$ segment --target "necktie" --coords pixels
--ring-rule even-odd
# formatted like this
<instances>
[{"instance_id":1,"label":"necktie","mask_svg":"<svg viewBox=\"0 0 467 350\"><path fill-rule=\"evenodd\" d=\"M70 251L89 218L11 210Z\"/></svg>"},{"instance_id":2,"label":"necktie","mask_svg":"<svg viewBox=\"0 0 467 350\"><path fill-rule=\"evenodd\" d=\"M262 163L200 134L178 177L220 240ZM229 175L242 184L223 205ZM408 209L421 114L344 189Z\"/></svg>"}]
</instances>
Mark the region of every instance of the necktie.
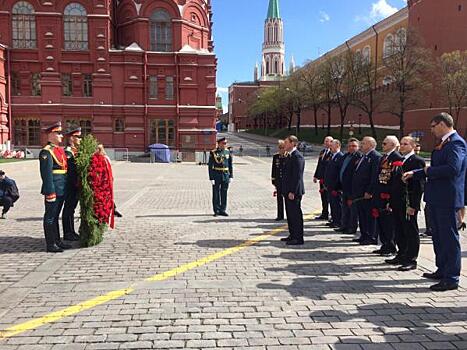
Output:
<instances>
[{"instance_id":1,"label":"necktie","mask_svg":"<svg viewBox=\"0 0 467 350\"><path fill-rule=\"evenodd\" d=\"M358 170L361 164L367 157L366 155L363 157L362 157L357 165L356 170Z\"/></svg>"}]
</instances>

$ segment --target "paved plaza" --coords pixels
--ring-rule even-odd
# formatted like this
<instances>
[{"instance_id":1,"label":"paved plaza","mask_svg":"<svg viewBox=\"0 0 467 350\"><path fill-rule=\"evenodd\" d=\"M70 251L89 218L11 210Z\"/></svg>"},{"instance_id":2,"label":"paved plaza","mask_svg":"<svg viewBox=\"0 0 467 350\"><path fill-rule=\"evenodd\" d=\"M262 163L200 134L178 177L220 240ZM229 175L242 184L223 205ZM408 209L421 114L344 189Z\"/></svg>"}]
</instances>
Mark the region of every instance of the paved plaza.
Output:
<instances>
[{"instance_id":1,"label":"paved plaza","mask_svg":"<svg viewBox=\"0 0 467 350\"><path fill-rule=\"evenodd\" d=\"M107 233L103 243L95 247L71 250L61 254L45 254L41 217L43 207L37 161L1 165L17 181L22 196L6 221L0 221L0 330L0 350L163 349L341 349L397 349L403 350L441 349L467 349L467 277L463 278L459 291L435 293L429 291L430 282L419 277L434 268L431 242L424 238L419 270L400 273L371 252L375 247L360 247L351 242L352 236L338 234L322 226L322 222L307 221L305 225L305 246L288 248L278 239L286 235L284 223L275 223L275 200L270 180L270 158L235 157L233 184L229 192L228 218L212 217L211 189L206 166L191 164L164 164L114 163L116 204L125 217L116 221L116 229ZM303 203L304 212L311 215L320 205L317 187L312 181L317 152L307 160L305 184L308 192ZM235 148L241 143L248 154L254 154L256 143L231 137Z\"/></svg>"}]
</instances>

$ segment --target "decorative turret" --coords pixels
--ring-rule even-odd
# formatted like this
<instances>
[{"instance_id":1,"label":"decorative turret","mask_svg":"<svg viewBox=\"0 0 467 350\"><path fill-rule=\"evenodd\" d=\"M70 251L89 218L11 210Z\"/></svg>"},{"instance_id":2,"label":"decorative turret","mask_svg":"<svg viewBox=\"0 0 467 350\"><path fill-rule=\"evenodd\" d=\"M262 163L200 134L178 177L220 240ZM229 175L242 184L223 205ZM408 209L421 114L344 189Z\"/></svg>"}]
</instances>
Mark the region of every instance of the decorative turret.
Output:
<instances>
[{"instance_id":1,"label":"decorative turret","mask_svg":"<svg viewBox=\"0 0 467 350\"><path fill-rule=\"evenodd\" d=\"M279 4L279 0L270 0L269 4L267 17L265 21L264 34L264 40L262 52L262 65L261 78L263 81L270 80L280 80L285 74L285 47L284 40L283 23L280 17Z\"/></svg>"},{"instance_id":2,"label":"decorative turret","mask_svg":"<svg viewBox=\"0 0 467 350\"><path fill-rule=\"evenodd\" d=\"M259 79L259 69L258 62L256 62L254 70L254 80L256 83Z\"/></svg>"},{"instance_id":3,"label":"decorative turret","mask_svg":"<svg viewBox=\"0 0 467 350\"><path fill-rule=\"evenodd\" d=\"M292 56L289 64L289 70L288 74L291 75L296 71L296 65L293 54Z\"/></svg>"}]
</instances>

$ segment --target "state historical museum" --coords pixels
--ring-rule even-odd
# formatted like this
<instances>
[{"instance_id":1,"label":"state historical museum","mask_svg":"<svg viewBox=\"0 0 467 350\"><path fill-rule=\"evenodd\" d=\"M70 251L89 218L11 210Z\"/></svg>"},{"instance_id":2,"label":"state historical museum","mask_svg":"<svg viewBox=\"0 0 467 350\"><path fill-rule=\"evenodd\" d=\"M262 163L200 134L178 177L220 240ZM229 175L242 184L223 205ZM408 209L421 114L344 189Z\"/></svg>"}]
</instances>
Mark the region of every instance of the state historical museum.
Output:
<instances>
[{"instance_id":1,"label":"state historical museum","mask_svg":"<svg viewBox=\"0 0 467 350\"><path fill-rule=\"evenodd\" d=\"M46 141L40 131L43 126L59 120L67 126L81 125L84 133L92 133L108 148L128 148L130 152L143 152L150 144L161 143L188 153L213 147L215 143L215 129L216 57L213 51L211 0L0 0L0 144L10 139L15 146L38 148Z\"/></svg>"}]
</instances>

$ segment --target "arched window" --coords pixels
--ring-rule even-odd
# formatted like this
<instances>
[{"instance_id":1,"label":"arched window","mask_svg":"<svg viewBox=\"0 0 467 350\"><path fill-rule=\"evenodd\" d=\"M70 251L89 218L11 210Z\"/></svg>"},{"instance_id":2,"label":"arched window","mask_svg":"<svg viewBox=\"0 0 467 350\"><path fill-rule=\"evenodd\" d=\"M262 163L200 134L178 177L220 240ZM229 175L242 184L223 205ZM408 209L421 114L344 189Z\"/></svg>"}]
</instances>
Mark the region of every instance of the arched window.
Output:
<instances>
[{"instance_id":1,"label":"arched window","mask_svg":"<svg viewBox=\"0 0 467 350\"><path fill-rule=\"evenodd\" d=\"M14 48L27 49L36 48L36 30L35 13L34 9L31 4L25 1L19 1L13 6L12 11L12 45Z\"/></svg>"},{"instance_id":2,"label":"arched window","mask_svg":"<svg viewBox=\"0 0 467 350\"><path fill-rule=\"evenodd\" d=\"M384 42L383 53L383 57L386 58L390 56L394 53L394 37L392 34L388 34L385 39Z\"/></svg>"},{"instance_id":3,"label":"arched window","mask_svg":"<svg viewBox=\"0 0 467 350\"><path fill-rule=\"evenodd\" d=\"M155 11L152 15L150 19L150 30L151 50L154 51L164 52L168 52L172 51L172 31L171 18L169 14L164 10L160 9Z\"/></svg>"},{"instance_id":4,"label":"arched window","mask_svg":"<svg viewBox=\"0 0 467 350\"><path fill-rule=\"evenodd\" d=\"M271 73L270 68L270 58L269 55L266 59L266 75L270 74Z\"/></svg>"},{"instance_id":5,"label":"arched window","mask_svg":"<svg viewBox=\"0 0 467 350\"><path fill-rule=\"evenodd\" d=\"M279 67L278 60L276 57L274 60L274 72L275 74L279 74Z\"/></svg>"},{"instance_id":6,"label":"arched window","mask_svg":"<svg viewBox=\"0 0 467 350\"><path fill-rule=\"evenodd\" d=\"M88 33L87 14L85 8L81 4L77 3L70 3L65 7L64 14L64 46L65 50L69 50L82 51L88 49Z\"/></svg>"},{"instance_id":7,"label":"arched window","mask_svg":"<svg viewBox=\"0 0 467 350\"><path fill-rule=\"evenodd\" d=\"M362 58L366 63L370 63L371 59L371 50L370 46L367 46L363 48L362 54Z\"/></svg>"}]
</instances>

